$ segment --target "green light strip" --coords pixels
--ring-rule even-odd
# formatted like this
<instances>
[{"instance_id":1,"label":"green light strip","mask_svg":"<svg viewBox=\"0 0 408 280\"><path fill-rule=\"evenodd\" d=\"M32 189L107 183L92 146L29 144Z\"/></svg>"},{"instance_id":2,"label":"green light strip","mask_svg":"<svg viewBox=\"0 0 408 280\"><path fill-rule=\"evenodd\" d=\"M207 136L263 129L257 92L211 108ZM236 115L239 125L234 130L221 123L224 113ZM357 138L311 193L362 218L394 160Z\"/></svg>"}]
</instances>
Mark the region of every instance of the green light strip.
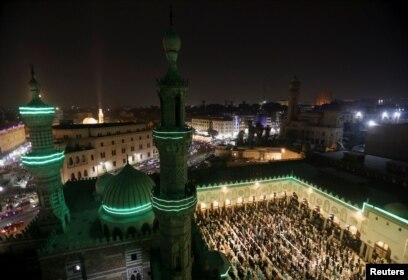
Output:
<instances>
[{"instance_id":1,"label":"green light strip","mask_svg":"<svg viewBox=\"0 0 408 280\"><path fill-rule=\"evenodd\" d=\"M363 204L363 209L364 211L366 207L371 208L380 212L386 215L393 217L393 218L398 220L403 223L408 224L408 220L402 218L394 214L382 209L369 204L365 202Z\"/></svg>"},{"instance_id":2,"label":"green light strip","mask_svg":"<svg viewBox=\"0 0 408 280\"><path fill-rule=\"evenodd\" d=\"M174 140L183 139L183 137L165 137L154 135L153 136L154 138L165 139L170 139Z\"/></svg>"},{"instance_id":3,"label":"green light strip","mask_svg":"<svg viewBox=\"0 0 408 280\"><path fill-rule=\"evenodd\" d=\"M64 151L59 152L48 155L42 156L32 156L28 155L26 156L22 156L22 159L29 160L34 160L49 159L51 158L60 156L64 154Z\"/></svg>"},{"instance_id":4,"label":"green light strip","mask_svg":"<svg viewBox=\"0 0 408 280\"><path fill-rule=\"evenodd\" d=\"M228 273L231 267L232 266L229 266L227 271L223 274L220 275L221 278L224 278L228 276Z\"/></svg>"},{"instance_id":5,"label":"green light strip","mask_svg":"<svg viewBox=\"0 0 408 280\"><path fill-rule=\"evenodd\" d=\"M103 209L107 212L112 214L121 215L127 215L136 214L151 209L152 206L151 203L148 203L143 205L131 208L121 208L123 209L117 208L112 208L105 205L102 205Z\"/></svg>"},{"instance_id":6,"label":"green light strip","mask_svg":"<svg viewBox=\"0 0 408 280\"><path fill-rule=\"evenodd\" d=\"M45 114L51 114L55 113L55 108L53 107L19 107L20 114L24 115L28 115Z\"/></svg>"},{"instance_id":7,"label":"green light strip","mask_svg":"<svg viewBox=\"0 0 408 280\"><path fill-rule=\"evenodd\" d=\"M56 112L54 111L38 111L34 112L26 111L20 111L20 114L23 115L33 115L48 114L53 114Z\"/></svg>"},{"instance_id":8,"label":"green light strip","mask_svg":"<svg viewBox=\"0 0 408 280\"><path fill-rule=\"evenodd\" d=\"M26 107L22 106L24 107L19 107L20 110L34 111L49 110L55 110L55 108L53 107Z\"/></svg>"},{"instance_id":9,"label":"green light strip","mask_svg":"<svg viewBox=\"0 0 408 280\"><path fill-rule=\"evenodd\" d=\"M64 158L64 155L59 156L61 157L56 157L51 159L45 160L35 161L31 161L22 159L23 164L30 165L42 165L53 162L58 161Z\"/></svg>"},{"instance_id":10,"label":"green light strip","mask_svg":"<svg viewBox=\"0 0 408 280\"><path fill-rule=\"evenodd\" d=\"M191 207L196 205L197 201L197 199L195 199L191 202L183 205L175 206L169 206L163 205L153 201L152 203L154 208L156 208L162 211L169 212L178 212L191 208ZM185 207L182 207L183 206ZM176 209L173 209L174 208Z\"/></svg>"},{"instance_id":11,"label":"green light strip","mask_svg":"<svg viewBox=\"0 0 408 280\"><path fill-rule=\"evenodd\" d=\"M162 134L185 134L192 133L191 130L180 131L176 132L178 131L163 131L153 130L153 133Z\"/></svg>"},{"instance_id":12,"label":"green light strip","mask_svg":"<svg viewBox=\"0 0 408 280\"><path fill-rule=\"evenodd\" d=\"M156 197L153 196L153 198L152 196L153 200L157 200L169 203L173 203L180 202L188 200L191 200L192 197L184 198L186 199L176 200L167 200Z\"/></svg>"},{"instance_id":13,"label":"green light strip","mask_svg":"<svg viewBox=\"0 0 408 280\"><path fill-rule=\"evenodd\" d=\"M21 157L23 163L27 165L41 165L46 164L52 162L58 161L64 158L64 151L62 151L60 152L54 153L49 155L41 156L29 156L31 155Z\"/></svg>"}]
</instances>

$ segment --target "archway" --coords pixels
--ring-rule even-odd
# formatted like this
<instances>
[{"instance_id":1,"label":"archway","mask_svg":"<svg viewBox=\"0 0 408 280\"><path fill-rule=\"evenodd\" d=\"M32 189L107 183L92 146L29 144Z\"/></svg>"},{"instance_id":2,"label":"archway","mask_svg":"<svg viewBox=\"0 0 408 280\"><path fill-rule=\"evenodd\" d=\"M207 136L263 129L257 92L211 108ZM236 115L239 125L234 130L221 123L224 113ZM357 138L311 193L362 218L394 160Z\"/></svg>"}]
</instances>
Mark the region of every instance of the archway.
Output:
<instances>
[{"instance_id":1,"label":"archway","mask_svg":"<svg viewBox=\"0 0 408 280\"><path fill-rule=\"evenodd\" d=\"M118 228L117 227L113 229L113 237L116 241L116 238L120 237L118 238L122 239L122 231Z\"/></svg>"},{"instance_id":2,"label":"archway","mask_svg":"<svg viewBox=\"0 0 408 280\"><path fill-rule=\"evenodd\" d=\"M135 237L136 235L136 231L135 227L131 226L127 229L127 236L130 236Z\"/></svg>"},{"instance_id":3,"label":"archway","mask_svg":"<svg viewBox=\"0 0 408 280\"><path fill-rule=\"evenodd\" d=\"M144 223L141 228L142 234L145 235L146 235L146 233L150 232L150 227L148 223Z\"/></svg>"},{"instance_id":4,"label":"archway","mask_svg":"<svg viewBox=\"0 0 408 280\"><path fill-rule=\"evenodd\" d=\"M78 171L78 179L79 181L82 177L81 173L82 172Z\"/></svg>"}]
</instances>

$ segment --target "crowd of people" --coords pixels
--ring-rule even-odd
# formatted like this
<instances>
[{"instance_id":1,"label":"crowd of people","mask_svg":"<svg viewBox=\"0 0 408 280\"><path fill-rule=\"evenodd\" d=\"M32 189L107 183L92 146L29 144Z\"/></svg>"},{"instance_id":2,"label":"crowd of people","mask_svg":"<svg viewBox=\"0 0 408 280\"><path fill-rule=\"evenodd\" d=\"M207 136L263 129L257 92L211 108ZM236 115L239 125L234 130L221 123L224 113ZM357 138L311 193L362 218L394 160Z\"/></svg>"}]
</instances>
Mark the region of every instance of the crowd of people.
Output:
<instances>
[{"instance_id":1,"label":"crowd of people","mask_svg":"<svg viewBox=\"0 0 408 280\"><path fill-rule=\"evenodd\" d=\"M203 238L210 250L217 250L223 252L233 265L228 274L231 279L325 279L352 279L356 280L365 278L365 263L354 251L336 238L333 230L329 230L324 227L317 227L313 220L310 210L305 204L292 204L290 199L283 198L230 207L203 211L197 211L195 217Z\"/></svg>"}]
</instances>

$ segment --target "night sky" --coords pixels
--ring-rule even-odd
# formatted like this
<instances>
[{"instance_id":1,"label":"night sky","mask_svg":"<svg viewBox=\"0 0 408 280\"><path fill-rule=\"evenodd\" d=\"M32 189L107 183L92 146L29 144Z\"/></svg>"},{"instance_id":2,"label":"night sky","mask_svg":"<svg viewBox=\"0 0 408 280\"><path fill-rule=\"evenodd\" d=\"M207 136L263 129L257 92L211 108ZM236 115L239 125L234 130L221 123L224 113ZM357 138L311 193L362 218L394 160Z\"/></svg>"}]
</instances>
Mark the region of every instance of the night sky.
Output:
<instances>
[{"instance_id":1,"label":"night sky","mask_svg":"<svg viewBox=\"0 0 408 280\"><path fill-rule=\"evenodd\" d=\"M187 104L198 105L204 100L208 103L230 100L236 104L241 102L254 103L264 98L269 101L286 99L289 80L296 74L302 83L300 101L311 102L319 90L331 90L335 98L348 99L365 97L382 98L408 97L408 26L404 1L345 1L205 1L173 1L174 25L183 42L178 62L180 73L191 82ZM169 1L10 1L2 4L0 12L0 106L14 106L27 103L30 98L27 87L30 78L29 65L34 63L38 79L41 84L46 102L60 106L97 106L100 99L103 107L120 105L139 106L159 105L155 80L165 74L167 63L162 46L162 38L169 25Z\"/></svg>"}]
</instances>

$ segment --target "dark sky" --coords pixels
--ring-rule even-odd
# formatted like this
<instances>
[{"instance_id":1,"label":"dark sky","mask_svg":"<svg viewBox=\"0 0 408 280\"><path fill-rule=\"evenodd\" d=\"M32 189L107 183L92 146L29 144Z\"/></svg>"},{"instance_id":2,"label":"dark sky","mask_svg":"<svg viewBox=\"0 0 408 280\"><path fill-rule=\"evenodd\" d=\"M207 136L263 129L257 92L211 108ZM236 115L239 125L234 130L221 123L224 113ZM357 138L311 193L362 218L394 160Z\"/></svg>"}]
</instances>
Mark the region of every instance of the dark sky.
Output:
<instances>
[{"instance_id":1,"label":"dark sky","mask_svg":"<svg viewBox=\"0 0 408 280\"><path fill-rule=\"evenodd\" d=\"M387 97L408 97L408 42L406 8L401 1L351 1L173 1L174 25L182 40L182 47L179 57L179 68L182 75L191 81L187 104L198 104L202 101L223 103L226 99L238 103L244 100L250 103L259 102L263 96L269 101L287 98L288 82L295 73L302 82L300 101L310 102L318 90L331 90L336 98ZM169 1L118 1L12 1L1 4L0 19L0 106L15 106L29 102L30 97L27 88L30 64L34 63L46 102L60 106L96 106L100 95L104 107L119 105L144 106L158 103L155 80L165 74L167 63L162 46L162 38L169 24L168 15Z\"/></svg>"}]
</instances>

